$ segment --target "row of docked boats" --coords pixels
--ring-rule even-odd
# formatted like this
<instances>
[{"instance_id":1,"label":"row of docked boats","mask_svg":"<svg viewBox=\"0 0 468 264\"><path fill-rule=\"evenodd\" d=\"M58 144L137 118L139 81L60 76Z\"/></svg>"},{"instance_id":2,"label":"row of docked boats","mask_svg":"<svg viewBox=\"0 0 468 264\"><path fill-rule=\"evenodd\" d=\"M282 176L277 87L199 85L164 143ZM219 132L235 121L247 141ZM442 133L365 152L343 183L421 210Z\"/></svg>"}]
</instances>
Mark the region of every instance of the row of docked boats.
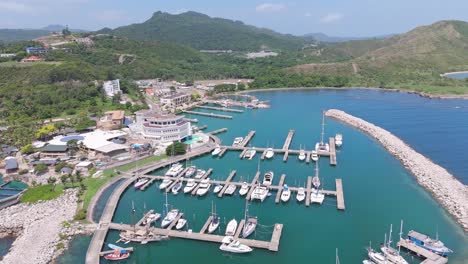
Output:
<instances>
[{"instance_id":1,"label":"row of docked boats","mask_svg":"<svg viewBox=\"0 0 468 264\"><path fill-rule=\"evenodd\" d=\"M385 238L383 243L380 248L380 252L373 249L371 245L367 248L368 255L368 259L364 260L362 264L408 264L408 261L403 258L400 253L400 244L396 250L392 245L392 225L390 225L390 230L389 235L387 241L387 236L385 233ZM419 233L415 231L411 230L407 235L406 242L411 243L426 250L444 257L453 252L453 251L444 245L444 243L437 238L433 239L426 235ZM400 240L403 240L402 235L403 221L401 221L400 230Z\"/></svg>"}]
</instances>

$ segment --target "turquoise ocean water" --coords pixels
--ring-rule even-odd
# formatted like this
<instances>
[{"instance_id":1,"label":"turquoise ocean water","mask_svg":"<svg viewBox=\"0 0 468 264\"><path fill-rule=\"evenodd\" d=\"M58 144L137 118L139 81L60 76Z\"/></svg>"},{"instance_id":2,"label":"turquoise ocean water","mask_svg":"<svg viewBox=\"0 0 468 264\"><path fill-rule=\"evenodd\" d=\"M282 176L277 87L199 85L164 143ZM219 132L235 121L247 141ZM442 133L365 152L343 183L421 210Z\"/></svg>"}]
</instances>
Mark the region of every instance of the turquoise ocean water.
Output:
<instances>
[{"instance_id":1,"label":"turquoise ocean water","mask_svg":"<svg viewBox=\"0 0 468 264\"><path fill-rule=\"evenodd\" d=\"M258 249L247 255L242 256L222 253L217 244L177 239L146 245L131 244L136 250L129 259L120 263L190 262L195 263L286 263L293 261L313 263L335 263L335 248L339 249L341 263L360 263L365 256L365 248L371 240L375 248L382 241L391 224L395 225L393 239L397 241L400 219L404 220L404 232L413 229L435 236L437 230L441 239L456 252L450 259L450 263L466 263L468 241L462 230L415 180L398 161L376 142L363 133L332 120L326 120L326 136L332 136L338 132L344 135L344 144L338 154L338 167L330 167L328 158L320 159L320 172L325 189L334 189L335 178L343 178L346 211L342 212L336 209L336 199L327 197L322 206L312 206L308 208L292 199L286 204L274 204L274 195L266 199L264 203L251 203L251 214L258 216L260 225L253 237L257 239L269 239L273 223L284 223L279 252L275 253ZM208 125L207 131L228 127L228 132L219 135L225 144L231 144L234 137L244 136L251 130L258 131L251 142L253 146L270 146L281 147L290 128L296 131L291 147L297 149L301 145L310 149L320 137L321 110L331 108L339 108L374 123L396 134L419 151L446 168L464 183L468 181L468 171L463 153L468 146L468 123L468 102L461 100L431 100L413 95L379 91L350 90L340 91L309 90L305 91L279 91L255 93L261 100L271 100L272 108L263 110L246 110L243 114L229 113L235 118L227 120L198 116L192 116L200 120L199 125ZM238 194L220 199L211 193L203 198L169 194L169 203L184 212L191 229L198 232L209 214L213 200L224 223L235 217L239 220L243 217L245 202ZM238 170L234 180L251 179L257 170L257 160L245 161L238 158L239 152L228 152L222 159L213 158L209 155L192 160L191 164L215 170L211 178L224 179L232 169ZM128 189L119 204L113 222L131 223L131 203L135 204L138 217L143 214L143 206L161 212L165 197L155 184L144 192ZM285 164L277 154L274 159L260 162L261 171L273 170L275 174L274 182L278 183L280 174L286 174L286 183L291 186L304 185L307 177L314 174L314 163L308 164L298 161L296 156L291 156ZM80 238L78 245L66 254L59 263L82 263L87 242ZM119 234L112 231L107 238L107 243L115 243ZM407 256L410 263L419 263L418 259ZM453 155L447 156L447 147Z\"/></svg>"}]
</instances>

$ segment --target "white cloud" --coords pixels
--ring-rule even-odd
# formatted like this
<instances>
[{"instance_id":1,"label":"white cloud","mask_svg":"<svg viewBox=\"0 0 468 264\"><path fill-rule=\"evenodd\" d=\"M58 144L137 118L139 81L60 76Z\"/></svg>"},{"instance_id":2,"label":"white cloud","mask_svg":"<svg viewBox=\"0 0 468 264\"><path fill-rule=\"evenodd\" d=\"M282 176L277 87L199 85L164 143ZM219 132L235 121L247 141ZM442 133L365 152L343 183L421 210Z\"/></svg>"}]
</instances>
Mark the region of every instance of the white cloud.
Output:
<instances>
[{"instance_id":1,"label":"white cloud","mask_svg":"<svg viewBox=\"0 0 468 264\"><path fill-rule=\"evenodd\" d=\"M343 19L343 14L339 13L329 13L320 19L320 22L325 24L337 22Z\"/></svg>"},{"instance_id":2,"label":"white cloud","mask_svg":"<svg viewBox=\"0 0 468 264\"><path fill-rule=\"evenodd\" d=\"M313 15L309 12L306 12L304 16L306 17L310 17Z\"/></svg>"},{"instance_id":3,"label":"white cloud","mask_svg":"<svg viewBox=\"0 0 468 264\"><path fill-rule=\"evenodd\" d=\"M264 3L256 6L256 11L259 12L277 12L282 11L286 9L286 5L282 4L268 3Z\"/></svg>"}]
</instances>

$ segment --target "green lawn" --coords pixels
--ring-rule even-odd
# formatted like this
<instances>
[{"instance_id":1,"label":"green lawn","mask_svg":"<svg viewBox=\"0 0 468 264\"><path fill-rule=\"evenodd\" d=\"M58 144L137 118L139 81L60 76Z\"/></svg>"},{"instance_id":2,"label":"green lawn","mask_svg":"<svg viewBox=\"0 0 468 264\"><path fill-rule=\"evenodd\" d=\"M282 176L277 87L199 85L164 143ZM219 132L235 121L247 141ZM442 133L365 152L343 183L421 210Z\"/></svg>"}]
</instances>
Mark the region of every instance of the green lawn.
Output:
<instances>
[{"instance_id":1,"label":"green lawn","mask_svg":"<svg viewBox=\"0 0 468 264\"><path fill-rule=\"evenodd\" d=\"M64 186L60 184L61 185L56 185L54 189L52 185L48 184L46 185L42 185L30 188L20 197L21 202L27 202L32 203L36 202L40 200L49 200L54 199L58 197L63 194L64 188Z\"/></svg>"}]
</instances>

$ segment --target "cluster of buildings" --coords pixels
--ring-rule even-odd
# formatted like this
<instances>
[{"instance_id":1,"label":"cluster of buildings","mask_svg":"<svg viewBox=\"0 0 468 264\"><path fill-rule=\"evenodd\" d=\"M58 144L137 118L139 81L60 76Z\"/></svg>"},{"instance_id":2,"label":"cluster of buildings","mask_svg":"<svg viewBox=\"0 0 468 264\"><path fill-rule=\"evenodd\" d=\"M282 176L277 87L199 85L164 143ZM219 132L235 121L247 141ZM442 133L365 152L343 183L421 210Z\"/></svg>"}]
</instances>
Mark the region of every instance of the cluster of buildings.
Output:
<instances>
[{"instance_id":1,"label":"cluster of buildings","mask_svg":"<svg viewBox=\"0 0 468 264\"><path fill-rule=\"evenodd\" d=\"M107 97L111 98L116 95L119 94L123 93L122 92L120 88L120 80L118 79L114 80L106 81L103 83L103 88L105 92Z\"/></svg>"}]
</instances>

